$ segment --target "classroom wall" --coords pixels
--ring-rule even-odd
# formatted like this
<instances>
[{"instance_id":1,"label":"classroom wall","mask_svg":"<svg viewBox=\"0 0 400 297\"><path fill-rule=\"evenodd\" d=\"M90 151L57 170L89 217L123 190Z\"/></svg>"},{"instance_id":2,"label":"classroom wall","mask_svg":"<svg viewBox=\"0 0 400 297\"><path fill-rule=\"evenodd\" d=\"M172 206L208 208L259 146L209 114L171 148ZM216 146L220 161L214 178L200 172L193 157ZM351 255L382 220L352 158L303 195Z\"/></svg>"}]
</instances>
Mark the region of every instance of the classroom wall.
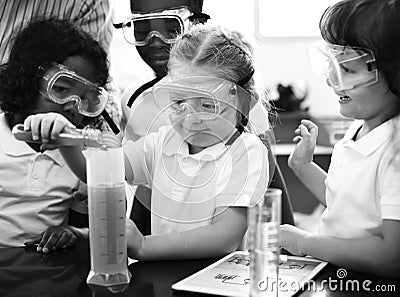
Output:
<instances>
[{"instance_id":1,"label":"classroom wall","mask_svg":"<svg viewBox=\"0 0 400 297\"><path fill-rule=\"evenodd\" d=\"M338 0L216 0L204 0L204 11L211 15L213 23L223 25L229 28L241 31L255 43L257 80L263 85L267 87L280 82L302 80L308 88L308 98L304 105L309 106L310 112L314 116L339 115L339 107L337 101L337 97L330 88L313 73L311 72L308 61L307 46L314 41L320 40L318 26L319 16L327 6ZM298 27L304 22L309 22L309 16L315 19L315 26L313 30L314 37L305 36L289 37L261 37L258 33L265 31L258 24L268 23L263 18L272 16L281 22L275 26L285 26L285 28L276 28L270 31L272 36L276 32L283 32L288 35L293 29L293 35L300 35ZM264 11L271 7L276 7L277 11ZM309 34L310 29L304 26L305 33ZM312 12L308 7L320 9Z\"/></svg>"},{"instance_id":2,"label":"classroom wall","mask_svg":"<svg viewBox=\"0 0 400 297\"><path fill-rule=\"evenodd\" d=\"M278 82L295 81L302 80L308 88L308 97L305 105L309 107L310 113L315 116L322 116L339 115L339 107L337 103L337 97L328 86L311 72L308 62L307 45L314 41L319 40L319 36L311 37L273 37L261 38L255 35L256 4L256 0L204 0L204 11L212 16L210 23L219 24L242 32L251 39L256 46L256 79L263 86L268 87ZM116 30L111 47L112 74L119 87L123 89L130 85L143 80L143 76L151 76L151 71L138 55L134 46L126 43L123 37L122 30ZM114 13L115 22L119 22L129 16L129 0L114 0L115 15ZM303 17L307 19L307 8L299 12ZM262 1L274 1L272 0L258 0Z\"/></svg>"},{"instance_id":3,"label":"classroom wall","mask_svg":"<svg viewBox=\"0 0 400 297\"><path fill-rule=\"evenodd\" d=\"M310 114L314 116L328 116L339 115L339 106L337 102L337 97L331 89L311 71L308 62L308 58L306 49L308 44L318 39L316 38L270 38L262 40L257 51L256 62L256 68L260 73L260 81L267 86L275 84L281 81L294 81L301 80L306 84L308 91L308 96L304 104L309 107Z\"/></svg>"}]
</instances>

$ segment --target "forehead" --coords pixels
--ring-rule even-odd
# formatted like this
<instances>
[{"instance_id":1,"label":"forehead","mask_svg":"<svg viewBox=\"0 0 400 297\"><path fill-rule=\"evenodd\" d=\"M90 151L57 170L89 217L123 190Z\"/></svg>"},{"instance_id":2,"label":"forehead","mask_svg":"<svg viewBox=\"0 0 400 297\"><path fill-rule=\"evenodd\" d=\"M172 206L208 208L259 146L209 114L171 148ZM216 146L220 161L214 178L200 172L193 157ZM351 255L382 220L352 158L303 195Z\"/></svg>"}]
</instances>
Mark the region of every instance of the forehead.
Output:
<instances>
[{"instance_id":1,"label":"forehead","mask_svg":"<svg viewBox=\"0 0 400 297\"><path fill-rule=\"evenodd\" d=\"M86 57L78 56L71 56L66 58L66 59L62 64L79 75L91 81L96 81L96 70L94 66L90 60L85 58Z\"/></svg>"},{"instance_id":2,"label":"forehead","mask_svg":"<svg viewBox=\"0 0 400 297\"><path fill-rule=\"evenodd\" d=\"M140 13L144 13L166 9L168 9L181 6L186 6L193 10L194 8L192 4L197 1L195 0L131 0L130 2L132 12Z\"/></svg>"},{"instance_id":3,"label":"forehead","mask_svg":"<svg viewBox=\"0 0 400 297\"><path fill-rule=\"evenodd\" d=\"M194 66L189 63L180 61L176 59L171 59L170 62L168 69L169 71L169 75L174 79L180 79L188 77L199 76L215 77L219 78L216 75L216 69L213 68L208 66Z\"/></svg>"}]
</instances>

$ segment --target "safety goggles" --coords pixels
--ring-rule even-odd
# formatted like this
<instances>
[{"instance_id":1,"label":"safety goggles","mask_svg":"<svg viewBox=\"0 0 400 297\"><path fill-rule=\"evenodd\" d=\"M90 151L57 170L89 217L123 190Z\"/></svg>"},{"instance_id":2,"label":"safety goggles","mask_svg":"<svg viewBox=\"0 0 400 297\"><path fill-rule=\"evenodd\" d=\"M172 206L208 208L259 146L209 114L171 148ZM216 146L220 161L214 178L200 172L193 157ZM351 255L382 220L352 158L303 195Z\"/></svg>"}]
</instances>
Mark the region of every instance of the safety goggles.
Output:
<instances>
[{"instance_id":1,"label":"safety goggles","mask_svg":"<svg viewBox=\"0 0 400 297\"><path fill-rule=\"evenodd\" d=\"M105 89L96 85L90 81L78 75L73 71L62 65L56 63L52 63L47 67L40 67L41 73L43 74L39 92L45 97L51 101L58 104L65 104L69 102L74 102L80 114L90 117L95 117L101 114L105 107L108 99L108 94Z\"/></svg>"},{"instance_id":2,"label":"safety goggles","mask_svg":"<svg viewBox=\"0 0 400 297\"><path fill-rule=\"evenodd\" d=\"M162 108L164 108L172 114L179 116L185 116L195 114L198 119L205 120L214 120L219 117L224 110L229 108L233 108L238 111L247 116L250 108L252 95L241 87L232 82L220 78L199 76L173 80L169 76L165 76L158 84L154 86L151 93L154 97L155 102Z\"/></svg>"},{"instance_id":3,"label":"safety goggles","mask_svg":"<svg viewBox=\"0 0 400 297\"><path fill-rule=\"evenodd\" d=\"M317 42L310 45L308 49L310 64L313 71L327 81L328 84L334 89L338 91L350 90L359 87L366 87L379 81L378 72L376 66L374 54L371 49L355 47L330 44L325 42Z\"/></svg>"},{"instance_id":4,"label":"safety goggles","mask_svg":"<svg viewBox=\"0 0 400 297\"><path fill-rule=\"evenodd\" d=\"M154 36L160 39L165 43L171 44L175 41L176 36L186 31L190 23L189 18L192 13L186 6L174 9L157 12L144 14L133 14L121 24L113 25L117 28L122 27L125 38L127 42L136 46L146 46Z\"/></svg>"}]
</instances>

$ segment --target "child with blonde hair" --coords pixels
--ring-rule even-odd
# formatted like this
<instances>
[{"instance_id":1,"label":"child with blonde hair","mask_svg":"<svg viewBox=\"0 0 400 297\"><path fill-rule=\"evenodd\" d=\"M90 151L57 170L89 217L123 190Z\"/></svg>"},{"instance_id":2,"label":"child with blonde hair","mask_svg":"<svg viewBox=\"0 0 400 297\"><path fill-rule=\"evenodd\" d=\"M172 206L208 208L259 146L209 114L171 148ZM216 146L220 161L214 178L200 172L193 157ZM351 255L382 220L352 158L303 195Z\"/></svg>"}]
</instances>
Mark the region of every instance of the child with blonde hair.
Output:
<instances>
[{"instance_id":1,"label":"child with blonde hair","mask_svg":"<svg viewBox=\"0 0 400 297\"><path fill-rule=\"evenodd\" d=\"M172 125L162 127L158 132L147 134L136 142L127 141L124 145L126 179L129 183L149 185L152 189L151 204L151 235L143 236L131 220L127 220L128 256L142 260L180 259L222 256L238 248L247 229L247 208L258 203L267 189L269 177L267 148L255 134L250 133L252 125L249 121L249 112L259 98L253 78L254 69L252 48L240 33L210 26L197 25L178 37L171 50L167 76L149 92L163 112L167 111ZM27 118L24 128L46 140L56 138L63 129L71 125L64 117L52 114L41 114ZM74 171L82 180L86 180L86 170L80 149L60 148L66 160Z\"/></svg>"}]
</instances>

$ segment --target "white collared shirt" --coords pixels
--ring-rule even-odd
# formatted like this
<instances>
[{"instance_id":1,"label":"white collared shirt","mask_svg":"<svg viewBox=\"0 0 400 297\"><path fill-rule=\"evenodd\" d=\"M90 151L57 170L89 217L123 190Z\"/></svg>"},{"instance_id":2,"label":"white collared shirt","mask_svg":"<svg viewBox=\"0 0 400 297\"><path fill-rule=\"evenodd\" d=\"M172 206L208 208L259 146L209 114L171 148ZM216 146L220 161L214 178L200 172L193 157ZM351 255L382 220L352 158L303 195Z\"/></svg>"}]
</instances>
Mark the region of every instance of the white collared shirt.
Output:
<instances>
[{"instance_id":1,"label":"white collared shirt","mask_svg":"<svg viewBox=\"0 0 400 297\"><path fill-rule=\"evenodd\" d=\"M68 218L68 211L72 202L72 191L78 187L78 180L68 167L58 150L50 150L43 153L38 153L25 143L14 138L3 114L1 112L0 117L0 235L0 247L14 246L23 246L24 241L45 231L47 227L54 225L61 225L66 223Z\"/></svg>"},{"instance_id":2,"label":"white collared shirt","mask_svg":"<svg viewBox=\"0 0 400 297\"><path fill-rule=\"evenodd\" d=\"M268 150L254 134L243 133L232 145L227 146L223 143L219 143L196 154L189 154L188 144L182 138L171 126L164 126L156 133L152 133L135 142L130 141L125 144L124 151L133 171L134 181L128 181L137 184L147 184L152 188L151 207L151 226L152 234L164 234L192 229L197 227L211 224L213 217L217 214L216 209L220 207L246 207L253 206L261 199L267 188L268 182Z\"/></svg>"},{"instance_id":3,"label":"white collared shirt","mask_svg":"<svg viewBox=\"0 0 400 297\"><path fill-rule=\"evenodd\" d=\"M384 219L400 220L400 160L395 161L394 156L399 155L400 151L396 152L393 137L395 129L399 129L399 116L380 125L358 140L351 140L362 124L362 121L355 121L350 127L342 140L335 145L326 181L326 196L327 208L322 215L320 225L320 233L345 238L353 238L371 236L382 236L381 226Z\"/></svg>"}]
</instances>

